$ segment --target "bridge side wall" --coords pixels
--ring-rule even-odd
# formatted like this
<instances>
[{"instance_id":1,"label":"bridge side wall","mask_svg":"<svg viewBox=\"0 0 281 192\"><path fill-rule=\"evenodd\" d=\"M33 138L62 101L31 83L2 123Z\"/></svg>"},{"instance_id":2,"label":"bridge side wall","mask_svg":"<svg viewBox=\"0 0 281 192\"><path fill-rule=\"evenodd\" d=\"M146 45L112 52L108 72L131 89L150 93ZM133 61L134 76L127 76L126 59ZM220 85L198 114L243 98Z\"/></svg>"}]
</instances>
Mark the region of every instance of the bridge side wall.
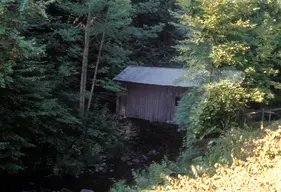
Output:
<instances>
[{"instance_id":1,"label":"bridge side wall","mask_svg":"<svg viewBox=\"0 0 281 192\"><path fill-rule=\"evenodd\" d=\"M150 121L167 123L173 120L177 108L176 104L176 100L184 94L187 88L176 87L166 86L161 86L140 84L130 83L123 84L127 90L124 94L119 96L117 100L117 112L122 116L133 118L148 120Z\"/></svg>"}]
</instances>

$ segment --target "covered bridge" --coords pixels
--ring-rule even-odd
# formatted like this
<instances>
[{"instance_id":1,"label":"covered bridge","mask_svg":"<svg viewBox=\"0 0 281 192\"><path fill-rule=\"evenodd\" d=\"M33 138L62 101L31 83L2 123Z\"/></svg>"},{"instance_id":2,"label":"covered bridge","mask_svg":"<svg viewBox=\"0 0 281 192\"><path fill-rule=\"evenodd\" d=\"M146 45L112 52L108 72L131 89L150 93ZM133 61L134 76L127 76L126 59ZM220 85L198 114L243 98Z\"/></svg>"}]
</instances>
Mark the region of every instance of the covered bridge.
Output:
<instances>
[{"instance_id":1,"label":"covered bridge","mask_svg":"<svg viewBox=\"0 0 281 192\"><path fill-rule=\"evenodd\" d=\"M129 66L114 78L114 80L122 82L122 85L127 91L118 94L116 104L116 113L124 117L135 118L157 122L170 123L173 119L177 108L177 104L180 99L187 90L188 87L198 86L200 84L195 81L178 81L184 74L184 69L172 68L151 67Z\"/></svg>"}]
</instances>

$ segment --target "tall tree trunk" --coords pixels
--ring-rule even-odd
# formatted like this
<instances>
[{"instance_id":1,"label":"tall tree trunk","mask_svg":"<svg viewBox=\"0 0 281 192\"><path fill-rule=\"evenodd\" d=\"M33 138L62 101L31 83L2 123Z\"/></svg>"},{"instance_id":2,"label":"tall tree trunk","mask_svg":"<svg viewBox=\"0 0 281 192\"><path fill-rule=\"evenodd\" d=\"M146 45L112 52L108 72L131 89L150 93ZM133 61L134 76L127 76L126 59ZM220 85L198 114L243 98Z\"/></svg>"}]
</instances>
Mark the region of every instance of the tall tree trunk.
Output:
<instances>
[{"instance_id":1,"label":"tall tree trunk","mask_svg":"<svg viewBox=\"0 0 281 192\"><path fill-rule=\"evenodd\" d=\"M91 13L88 13L87 22L85 27L84 40L84 47L83 56L82 67L80 85L80 94L79 105L80 115L83 116L84 116L85 108L85 100L86 94L85 96L86 90L87 74L88 62L89 46L90 38L89 29L91 25L91 21L92 17L91 18Z\"/></svg>"},{"instance_id":2,"label":"tall tree trunk","mask_svg":"<svg viewBox=\"0 0 281 192\"><path fill-rule=\"evenodd\" d=\"M108 18L109 12L109 8L108 8L105 21L105 28L102 34L102 37L99 49L98 56L96 62L95 70L94 75L92 81L91 89L89 98L87 107L87 111L91 110L90 109L91 104L94 90L96 82L97 77L97 73L100 62L100 59L104 43L105 36L107 25Z\"/></svg>"}]
</instances>

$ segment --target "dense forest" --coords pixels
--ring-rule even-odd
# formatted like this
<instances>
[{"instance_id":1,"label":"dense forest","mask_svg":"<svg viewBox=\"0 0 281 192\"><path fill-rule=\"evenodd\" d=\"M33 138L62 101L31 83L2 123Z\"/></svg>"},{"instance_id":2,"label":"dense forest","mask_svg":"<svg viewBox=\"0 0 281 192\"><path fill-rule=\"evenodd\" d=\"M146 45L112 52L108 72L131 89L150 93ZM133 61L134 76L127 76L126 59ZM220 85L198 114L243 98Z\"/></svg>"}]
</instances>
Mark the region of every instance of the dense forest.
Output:
<instances>
[{"instance_id":1,"label":"dense forest","mask_svg":"<svg viewBox=\"0 0 281 192\"><path fill-rule=\"evenodd\" d=\"M146 172L133 172L136 185L129 187L123 182L117 182L111 191L142 191L164 183L163 174L179 173L192 174L189 169L183 167L190 164L194 157L204 159L204 166L213 167L216 163L227 164L234 161L233 154L242 154L238 150L249 134L253 136L258 129L255 121L259 116L249 117L247 111L279 107L281 82L280 74L281 52L281 2L277 0L138 0L6 0L0 2L0 156L0 174L4 177L10 175L25 174L31 171L48 168L53 175L78 175L105 156L113 156L130 143L122 130L122 123L115 114L115 106L116 94L123 89L119 83L111 80L128 65L183 68L187 71L183 80L198 78L202 80L201 86L189 89L179 102L178 112L175 119L180 125L179 131L186 133L180 156L174 163L164 159L162 164L152 164ZM226 146L226 142L235 140L241 137L236 147L230 143L227 149L215 148L204 157L201 150L195 147L200 142L215 137L220 139L215 146ZM203 190L198 188L187 188L186 190ZM272 158L281 154L274 151ZM273 118L278 119L277 111ZM272 135L265 137L270 139Z\"/></svg>"},{"instance_id":2,"label":"dense forest","mask_svg":"<svg viewBox=\"0 0 281 192\"><path fill-rule=\"evenodd\" d=\"M120 88L118 84L112 81L113 77L128 65L156 65L165 66L172 65L169 61L175 51L171 46L175 44L177 36L174 27L170 25L169 9L173 8L174 2L164 1L137 1L133 2L120 0L106 1L92 0L94 1L6 1L1 3L1 152L1 172L13 173L31 166L43 164L65 166L83 164L108 148L121 142L117 130L118 123L112 115L113 110L109 108L115 99L115 94Z\"/></svg>"}]
</instances>

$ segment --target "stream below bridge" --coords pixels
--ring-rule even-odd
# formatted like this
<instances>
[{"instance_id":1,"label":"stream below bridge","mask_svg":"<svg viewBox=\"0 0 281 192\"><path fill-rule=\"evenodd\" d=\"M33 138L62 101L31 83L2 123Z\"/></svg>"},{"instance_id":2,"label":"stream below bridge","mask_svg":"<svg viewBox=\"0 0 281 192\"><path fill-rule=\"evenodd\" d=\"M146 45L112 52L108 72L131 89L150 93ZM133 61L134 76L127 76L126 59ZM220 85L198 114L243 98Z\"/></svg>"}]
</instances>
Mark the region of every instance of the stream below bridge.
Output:
<instances>
[{"instance_id":1,"label":"stream below bridge","mask_svg":"<svg viewBox=\"0 0 281 192\"><path fill-rule=\"evenodd\" d=\"M1 179L1 191L6 192L45 192L64 191L61 189L66 189L72 192L79 192L83 189L89 189L95 192L107 192L115 181L124 180L129 184L133 182L132 170L140 170L148 166L154 162L160 163L165 155L170 160L175 160L177 157L183 141L184 133L178 133L176 127L164 125L154 125L147 122L137 121L136 125L138 125L137 134L127 145L128 149L126 153L122 153L122 155L109 158L101 162L99 168L90 168L78 177L70 176L47 176L41 173L36 172L34 173L25 173L21 175L6 177Z\"/></svg>"}]
</instances>

